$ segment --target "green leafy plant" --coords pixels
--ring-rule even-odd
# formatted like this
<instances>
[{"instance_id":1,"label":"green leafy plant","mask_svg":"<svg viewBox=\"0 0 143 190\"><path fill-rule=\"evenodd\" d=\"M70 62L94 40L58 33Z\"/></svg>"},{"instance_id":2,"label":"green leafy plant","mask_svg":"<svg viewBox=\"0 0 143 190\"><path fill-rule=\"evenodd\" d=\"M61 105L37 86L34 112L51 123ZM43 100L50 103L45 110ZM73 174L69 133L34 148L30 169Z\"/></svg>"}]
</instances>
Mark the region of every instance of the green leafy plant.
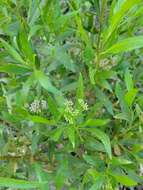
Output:
<instances>
[{"instance_id":1,"label":"green leafy plant","mask_svg":"<svg viewBox=\"0 0 143 190\"><path fill-rule=\"evenodd\" d=\"M143 77L142 55L143 49L143 0L29 0L0 0L0 7L0 163L0 188L20 189L61 190L118 190L122 188L128 188L132 189L143 184L142 172L143 156L143 142L142 138L143 130L143 97L142 93Z\"/></svg>"}]
</instances>

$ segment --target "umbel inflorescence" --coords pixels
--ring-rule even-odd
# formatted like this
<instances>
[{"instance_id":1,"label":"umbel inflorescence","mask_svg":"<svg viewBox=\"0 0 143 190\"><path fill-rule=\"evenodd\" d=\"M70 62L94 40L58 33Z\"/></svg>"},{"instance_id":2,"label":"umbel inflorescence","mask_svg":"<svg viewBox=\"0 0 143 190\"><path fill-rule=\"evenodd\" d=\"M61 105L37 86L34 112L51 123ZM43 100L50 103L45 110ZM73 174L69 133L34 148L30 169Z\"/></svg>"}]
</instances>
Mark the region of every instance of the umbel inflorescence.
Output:
<instances>
[{"instance_id":1,"label":"umbel inflorescence","mask_svg":"<svg viewBox=\"0 0 143 190\"><path fill-rule=\"evenodd\" d=\"M68 122L70 124L74 124L75 120L78 118L81 113L88 110L88 104L82 99L78 99L77 104L74 104L73 101L69 100L66 101L64 105L65 106L64 109L64 115L63 115L66 122ZM31 103L29 105L27 104L26 106L29 110L31 113L36 114L40 114L40 113L48 108L48 105L46 101L44 100L36 100L38 99L35 100Z\"/></svg>"},{"instance_id":2,"label":"umbel inflorescence","mask_svg":"<svg viewBox=\"0 0 143 190\"><path fill-rule=\"evenodd\" d=\"M67 101L65 104L64 119L70 124L74 124L74 122L79 115L80 114L83 112L88 110L88 104L86 102L85 103L83 99L78 99L78 104L76 107L74 104L71 100Z\"/></svg>"},{"instance_id":3,"label":"umbel inflorescence","mask_svg":"<svg viewBox=\"0 0 143 190\"><path fill-rule=\"evenodd\" d=\"M27 106L30 112L32 113L36 113L36 114L40 113L47 108L47 102L44 100L34 100L31 104Z\"/></svg>"}]
</instances>

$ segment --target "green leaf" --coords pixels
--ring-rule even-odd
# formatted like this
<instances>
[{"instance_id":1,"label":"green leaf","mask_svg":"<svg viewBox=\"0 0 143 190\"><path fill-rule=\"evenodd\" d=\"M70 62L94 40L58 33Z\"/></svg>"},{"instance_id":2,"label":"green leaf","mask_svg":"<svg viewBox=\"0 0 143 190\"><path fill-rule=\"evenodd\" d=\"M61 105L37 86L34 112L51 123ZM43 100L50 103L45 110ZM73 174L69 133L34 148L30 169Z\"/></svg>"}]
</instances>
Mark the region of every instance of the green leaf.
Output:
<instances>
[{"instance_id":1,"label":"green leaf","mask_svg":"<svg viewBox=\"0 0 143 190\"><path fill-rule=\"evenodd\" d=\"M63 65L66 69L71 71L74 72L76 71L76 67L74 63L69 54L68 55L64 47L59 45L56 45L53 50L54 54L53 52L53 59L57 66L58 65Z\"/></svg>"},{"instance_id":2,"label":"green leaf","mask_svg":"<svg viewBox=\"0 0 143 190\"><path fill-rule=\"evenodd\" d=\"M60 128L53 129L52 133L51 134L51 139L57 142L60 138L60 135L61 137L63 130L64 132L64 129L60 127Z\"/></svg>"},{"instance_id":3,"label":"green leaf","mask_svg":"<svg viewBox=\"0 0 143 190\"><path fill-rule=\"evenodd\" d=\"M115 117L113 118L123 120L130 121L129 116L128 114L124 113L120 113L113 116Z\"/></svg>"},{"instance_id":4,"label":"green leaf","mask_svg":"<svg viewBox=\"0 0 143 190\"><path fill-rule=\"evenodd\" d=\"M89 73L90 81L92 85L95 85L95 76L96 70L94 69L90 66L89 69Z\"/></svg>"},{"instance_id":5,"label":"green leaf","mask_svg":"<svg viewBox=\"0 0 143 190\"><path fill-rule=\"evenodd\" d=\"M57 117L58 119L59 113L59 112L57 108L57 105L53 98L49 95L48 96L48 106L49 110L56 120Z\"/></svg>"},{"instance_id":6,"label":"green leaf","mask_svg":"<svg viewBox=\"0 0 143 190\"><path fill-rule=\"evenodd\" d=\"M50 81L49 77L45 75L42 71L36 70L35 73L35 77L39 82L41 86L50 92L57 95L61 95L61 93L57 88L56 90L56 86L55 88Z\"/></svg>"},{"instance_id":7,"label":"green leaf","mask_svg":"<svg viewBox=\"0 0 143 190\"><path fill-rule=\"evenodd\" d=\"M100 81L100 78L98 82L100 86L110 91L111 93L112 91L113 93L112 88L110 84L107 80L101 79Z\"/></svg>"},{"instance_id":8,"label":"green leaf","mask_svg":"<svg viewBox=\"0 0 143 190\"><path fill-rule=\"evenodd\" d=\"M38 19L40 15L40 12L43 6L45 6L46 2L41 1L43 2L35 1L29 1L29 8L28 13L27 17L28 15L27 21L29 26L32 27L33 27L35 23Z\"/></svg>"},{"instance_id":9,"label":"green leaf","mask_svg":"<svg viewBox=\"0 0 143 190\"><path fill-rule=\"evenodd\" d=\"M38 133L34 133L32 136L31 143L31 151L33 155L37 152L39 140L40 140L40 135Z\"/></svg>"},{"instance_id":10,"label":"green leaf","mask_svg":"<svg viewBox=\"0 0 143 190\"><path fill-rule=\"evenodd\" d=\"M0 186L3 187L8 187L13 188L24 189L39 188L40 184L39 182L30 181L20 180L15 179L11 178L8 178L0 177Z\"/></svg>"},{"instance_id":11,"label":"green leaf","mask_svg":"<svg viewBox=\"0 0 143 190\"><path fill-rule=\"evenodd\" d=\"M138 183L127 176L119 175L114 174L114 176L117 181L123 185L130 187L132 186L136 186L137 184Z\"/></svg>"},{"instance_id":12,"label":"green leaf","mask_svg":"<svg viewBox=\"0 0 143 190\"><path fill-rule=\"evenodd\" d=\"M3 46L8 52L16 61L20 63L25 64L25 62L17 51L10 45L4 40L0 38L0 42L1 42Z\"/></svg>"},{"instance_id":13,"label":"green leaf","mask_svg":"<svg viewBox=\"0 0 143 190\"><path fill-rule=\"evenodd\" d=\"M126 93L125 96L125 101L127 102L128 106L131 106L137 94L138 90L136 89L132 89Z\"/></svg>"},{"instance_id":14,"label":"green leaf","mask_svg":"<svg viewBox=\"0 0 143 190\"><path fill-rule=\"evenodd\" d=\"M129 70L127 69L125 73L125 81L128 92L129 91L134 88L134 84L132 79L132 75L131 75Z\"/></svg>"},{"instance_id":15,"label":"green leaf","mask_svg":"<svg viewBox=\"0 0 143 190\"><path fill-rule=\"evenodd\" d=\"M94 182L94 183L90 189L91 190L101 190L102 187L105 181L105 178L102 176L98 176Z\"/></svg>"},{"instance_id":16,"label":"green leaf","mask_svg":"<svg viewBox=\"0 0 143 190\"><path fill-rule=\"evenodd\" d=\"M37 163L34 165L37 177L40 184L40 190L49 190L49 186L47 177L45 172L43 171L42 170L42 166L41 168L40 164Z\"/></svg>"},{"instance_id":17,"label":"green leaf","mask_svg":"<svg viewBox=\"0 0 143 190\"><path fill-rule=\"evenodd\" d=\"M75 18L75 19L77 26L77 30L80 35L80 39L81 38L84 43L85 41L85 43L89 48L91 45L91 44L89 40L89 36L88 35L84 29L82 22L82 20L80 16L78 14Z\"/></svg>"},{"instance_id":18,"label":"green leaf","mask_svg":"<svg viewBox=\"0 0 143 190\"><path fill-rule=\"evenodd\" d=\"M125 114L128 115L129 118L129 113L130 111L128 106L126 102L124 97L125 95L119 83L116 83L115 92L116 95L119 101L121 109L123 113L127 113Z\"/></svg>"},{"instance_id":19,"label":"green leaf","mask_svg":"<svg viewBox=\"0 0 143 190\"><path fill-rule=\"evenodd\" d=\"M68 171L69 167L68 169L69 165L68 160L66 157L66 155L65 157L64 155L60 157L60 160L57 170L54 182L55 182L56 188L56 189L61 190L63 186L64 185L66 180L67 180L68 176Z\"/></svg>"},{"instance_id":20,"label":"green leaf","mask_svg":"<svg viewBox=\"0 0 143 190\"><path fill-rule=\"evenodd\" d=\"M35 35L38 30L42 29L42 26L40 25L33 25L30 29L28 36L28 41Z\"/></svg>"},{"instance_id":21,"label":"green leaf","mask_svg":"<svg viewBox=\"0 0 143 190\"><path fill-rule=\"evenodd\" d=\"M83 99L84 97L84 87L82 74L80 73L77 86L77 91L76 96L78 102L78 99Z\"/></svg>"},{"instance_id":22,"label":"green leaf","mask_svg":"<svg viewBox=\"0 0 143 190\"><path fill-rule=\"evenodd\" d=\"M104 52L103 51L102 55L111 54L115 54L123 52L127 52L135 49L142 48L143 46L143 36L138 36L134 37L131 37L120 41L115 44L108 49Z\"/></svg>"},{"instance_id":23,"label":"green leaf","mask_svg":"<svg viewBox=\"0 0 143 190\"><path fill-rule=\"evenodd\" d=\"M84 129L86 130L92 133L90 134L96 137L102 142L107 153L110 159L112 158L111 144L110 141L109 137L102 131L98 129L92 128L88 128Z\"/></svg>"},{"instance_id":24,"label":"green leaf","mask_svg":"<svg viewBox=\"0 0 143 190\"><path fill-rule=\"evenodd\" d=\"M92 46L88 45L87 45L84 51L84 56L83 54L84 58L84 59L87 65L89 65L94 58L95 54L93 49Z\"/></svg>"},{"instance_id":25,"label":"green leaf","mask_svg":"<svg viewBox=\"0 0 143 190\"><path fill-rule=\"evenodd\" d=\"M93 137L87 137L89 138L85 140L87 141L84 143L85 148L91 151L95 151L106 152L103 144Z\"/></svg>"},{"instance_id":26,"label":"green leaf","mask_svg":"<svg viewBox=\"0 0 143 190\"><path fill-rule=\"evenodd\" d=\"M83 125L86 126L90 126L88 127L95 126L103 126L110 122L110 120L108 119L90 119L86 121Z\"/></svg>"},{"instance_id":27,"label":"green leaf","mask_svg":"<svg viewBox=\"0 0 143 190\"><path fill-rule=\"evenodd\" d=\"M132 161L124 159L125 158L119 157L113 157L111 163L114 165L119 165L117 166L124 165L129 165L133 163Z\"/></svg>"},{"instance_id":28,"label":"green leaf","mask_svg":"<svg viewBox=\"0 0 143 190\"><path fill-rule=\"evenodd\" d=\"M109 99L100 89L96 87L95 92L95 93L97 97L105 107L110 114L113 115L113 108L112 103Z\"/></svg>"},{"instance_id":29,"label":"green leaf","mask_svg":"<svg viewBox=\"0 0 143 190\"><path fill-rule=\"evenodd\" d=\"M128 177L132 179L138 183L139 184L143 184L143 181L142 176L141 176L134 170L128 170Z\"/></svg>"},{"instance_id":30,"label":"green leaf","mask_svg":"<svg viewBox=\"0 0 143 190\"><path fill-rule=\"evenodd\" d=\"M71 83L70 83L66 85L65 84L63 88L61 88L61 91L65 93L68 92L72 92L70 91L76 90L77 84L77 82L73 82Z\"/></svg>"},{"instance_id":31,"label":"green leaf","mask_svg":"<svg viewBox=\"0 0 143 190\"><path fill-rule=\"evenodd\" d=\"M6 64L1 66L0 67L0 72L3 72L11 74L25 74L29 72L31 72L30 68L19 65L13 64Z\"/></svg>"},{"instance_id":32,"label":"green leaf","mask_svg":"<svg viewBox=\"0 0 143 190\"><path fill-rule=\"evenodd\" d=\"M21 97L24 103L27 103L28 96L30 89L34 82L34 85L36 83L34 73L32 73L31 76L28 77L28 78L23 85L21 91Z\"/></svg>"},{"instance_id":33,"label":"green leaf","mask_svg":"<svg viewBox=\"0 0 143 190\"><path fill-rule=\"evenodd\" d=\"M69 139L73 147L74 149L75 147L75 130L72 126L68 126L67 133Z\"/></svg>"},{"instance_id":34,"label":"green leaf","mask_svg":"<svg viewBox=\"0 0 143 190\"><path fill-rule=\"evenodd\" d=\"M36 123L39 123L51 125L55 125L55 122L51 120L49 120L45 118L38 116L29 115L28 118L29 119Z\"/></svg>"},{"instance_id":35,"label":"green leaf","mask_svg":"<svg viewBox=\"0 0 143 190\"><path fill-rule=\"evenodd\" d=\"M89 164L93 166L96 166L97 162L96 164L96 161L94 157L90 155L84 154L83 157L84 160Z\"/></svg>"},{"instance_id":36,"label":"green leaf","mask_svg":"<svg viewBox=\"0 0 143 190\"><path fill-rule=\"evenodd\" d=\"M116 12L114 9L113 13L112 11L113 15L111 13L110 24L106 32L105 31L104 40L105 44L115 30L119 25L122 20L129 10L137 4L138 4L142 1L140 0L125 0L117 10L116 8ZM120 1L117 1L117 5L118 3ZM116 4L115 6L117 7Z\"/></svg>"},{"instance_id":37,"label":"green leaf","mask_svg":"<svg viewBox=\"0 0 143 190\"><path fill-rule=\"evenodd\" d=\"M21 24L21 26L18 36L18 44L20 49L24 56L25 56L26 60L31 61L29 62L34 63L34 52L32 48L32 46L30 42L29 40L28 42L28 35L27 35L25 27Z\"/></svg>"}]
</instances>

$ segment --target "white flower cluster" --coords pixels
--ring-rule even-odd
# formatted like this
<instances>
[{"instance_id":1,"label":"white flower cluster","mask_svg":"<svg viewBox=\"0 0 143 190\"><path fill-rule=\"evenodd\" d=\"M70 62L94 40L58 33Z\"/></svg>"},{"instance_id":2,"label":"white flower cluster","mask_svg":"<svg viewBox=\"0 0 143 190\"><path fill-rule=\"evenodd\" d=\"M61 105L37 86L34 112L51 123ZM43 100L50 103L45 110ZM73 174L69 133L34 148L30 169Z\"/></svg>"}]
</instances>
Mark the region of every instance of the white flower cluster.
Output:
<instances>
[{"instance_id":1,"label":"white flower cluster","mask_svg":"<svg viewBox=\"0 0 143 190\"><path fill-rule=\"evenodd\" d=\"M47 102L44 100L39 101L41 100L34 100L29 106L29 108L30 112L34 113L38 113L37 114L41 112L41 111L46 109L47 107Z\"/></svg>"},{"instance_id":2,"label":"white flower cluster","mask_svg":"<svg viewBox=\"0 0 143 190\"><path fill-rule=\"evenodd\" d=\"M87 111L88 109L88 107L87 103L85 103L83 99L78 99L78 103L80 107L79 108L79 109L74 108L74 105L72 101L71 100L66 102L65 104L64 117L66 121L70 124L73 124L75 119L79 114L79 113L83 111Z\"/></svg>"},{"instance_id":3,"label":"white flower cluster","mask_svg":"<svg viewBox=\"0 0 143 190\"><path fill-rule=\"evenodd\" d=\"M68 101L65 103L65 107L64 116L65 120L70 124L73 124L74 122L74 117L76 117L79 113L79 112L76 108L75 111L73 107L73 103L70 99L70 101Z\"/></svg>"},{"instance_id":4,"label":"white flower cluster","mask_svg":"<svg viewBox=\"0 0 143 190\"><path fill-rule=\"evenodd\" d=\"M88 104L86 102L85 103L83 99L78 99L78 102L82 109L82 111L87 111L88 109Z\"/></svg>"},{"instance_id":5,"label":"white flower cluster","mask_svg":"<svg viewBox=\"0 0 143 190\"><path fill-rule=\"evenodd\" d=\"M101 60L100 63L100 67L105 70L109 70L116 65L116 59L114 58L111 59L113 60L105 59Z\"/></svg>"},{"instance_id":6,"label":"white flower cluster","mask_svg":"<svg viewBox=\"0 0 143 190\"><path fill-rule=\"evenodd\" d=\"M142 177L143 173L143 164L140 164L140 174Z\"/></svg>"}]
</instances>

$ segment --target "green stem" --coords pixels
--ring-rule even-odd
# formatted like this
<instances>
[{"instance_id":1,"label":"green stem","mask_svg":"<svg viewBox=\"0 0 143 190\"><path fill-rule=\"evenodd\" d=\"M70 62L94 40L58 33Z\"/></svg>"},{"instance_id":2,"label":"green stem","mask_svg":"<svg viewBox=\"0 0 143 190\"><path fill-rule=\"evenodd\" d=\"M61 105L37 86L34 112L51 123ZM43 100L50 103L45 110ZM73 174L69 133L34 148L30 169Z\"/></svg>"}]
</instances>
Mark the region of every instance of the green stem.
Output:
<instances>
[{"instance_id":1,"label":"green stem","mask_svg":"<svg viewBox=\"0 0 143 190\"><path fill-rule=\"evenodd\" d=\"M99 33L97 41L97 49L96 64L96 72L98 70L100 63L100 58L101 44L101 36L102 30L103 26L102 28L104 19L104 15L105 11L104 13L106 2L106 0L103 0L102 3L101 11L99 21L100 26Z\"/></svg>"},{"instance_id":2,"label":"green stem","mask_svg":"<svg viewBox=\"0 0 143 190\"><path fill-rule=\"evenodd\" d=\"M78 126L73 125L73 126L75 129L79 137L82 142L84 141L81 135L80 136L80 132L78 128L76 127Z\"/></svg>"},{"instance_id":3,"label":"green stem","mask_svg":"<svg viewBox=\"0 0 143 190\"><path fill-rule=\"evenodd\" d=\"M47 36L47 29L46 31L45 26L47 26L47 22L46 24L43 14L43 11L41 9L40 4L38 0L36 0L38 8L38 9L40 13L41 20L44 26L43 28L44 34L45 37L47 42L49 42L49 40Z\"/></svg>"}]
</instances>

